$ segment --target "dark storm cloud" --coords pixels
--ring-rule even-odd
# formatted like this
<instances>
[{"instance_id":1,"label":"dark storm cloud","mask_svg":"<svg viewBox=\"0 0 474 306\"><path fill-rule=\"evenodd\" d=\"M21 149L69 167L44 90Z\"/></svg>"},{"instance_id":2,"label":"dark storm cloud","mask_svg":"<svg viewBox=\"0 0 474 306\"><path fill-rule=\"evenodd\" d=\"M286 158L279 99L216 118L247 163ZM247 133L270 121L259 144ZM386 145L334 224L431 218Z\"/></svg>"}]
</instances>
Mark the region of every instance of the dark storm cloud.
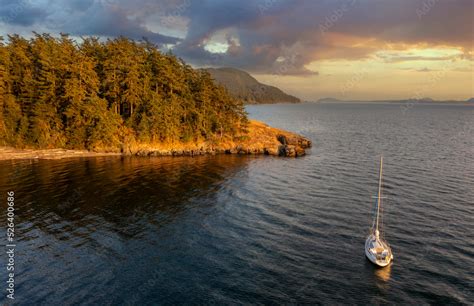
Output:
<instances>
[{"instance_id":1,"label":"dark storm cloud","mask_svg":"<svg viewBox=\"0 0 474 306\"><path fill-rule=\"evenodd\" d=\"M171 44L177 43L179 39L154 32L150 30L144 25L144 21L139 18L130 18L129 11L118 5L109 4L105 3L98 3L91 6L83 13L76 17L75 22L68 22L64 24L64 29L69 33L77 35L88 35L112 37L120 36L124 36L136 39L146 38L156 43ZM113 0L107 0L110 2Z\"/></svg>"},{"instance_id":2,"label":"dark storm cloud","mask_svg":"<svg viewBox=\"0 0 474 306\"><path fill-rule=\"evenodd\" d=\"M67 6L68 4L69 8L80 11L85 11L91 7L94 3L94 0L68 0Z\"/></svg>"},{"instance_id":3,"label":"dark storm cloud","mask_svg":"<svg viewBox=\"0 0 474 306\"><path fill-rule=\"evenodd\" d=\"M356 0L288 1L280 0L244 1L218 1L209 0L193 2L189 17L189 29L186 39L176 49L177 53L199 64L210 64L216 55L203 49L204 44L216 31L235 27L240 45L233 48L233 52L228 52L219 56L220 62L254 71L280 74L311 74L303 67L312 61L323 58L364 58L378 49L383 49L386 42L412 44L423 43L433 45L450 45L462 47L472 52L473 30L473 1L469 0ZM380 46L354 46L350 41L344 46L344 40L338 39L337 44L329 38L336 34L347 37L355 37L363 39L374 39Z\"/></svg>"},{"instance_id":4,"label":"dark storm cloud","mask_svg":"<svg viewBox=\"0 0 474 306\"><path fill-rule=\"evenodd\" d=\"M32 25L37 22L43 20L48 15L47 11L45 7L39 7L35 6L28 0L10 1L12 0L0 0L0 23L16 25L24 26L28 26Z\"/></svg>"},{"instance_id":5,"label":"dark storm cloud","mask_svg":"<svg viewBox=\"0 0 474 306\"><path fill-rule=\"evenodd\" d=\"M58 0L26 1L24 7L11 19L4 18L12 11L12 1L1 0L0 16L6 24L28 26L42 26L57 32L67 32L74 35L95 35L111 37L121 35L137 39L144 37L158 43L176 44L173 52L196 65L233 66L256 72L279 74L309 75L314 73L304 68L308 63L320 59L349 59L364 58L383 48L386 43L425 44L432 46L446 45L464 48L466 59L472 59L474 1L470 0L266 0L137 0L133 1L117 0L84 0L62 1ZM204 48L220 32L220 43L227 43L229 47L226 53L211 53ZM175 28L182 32L183 40L163 34L164 28ZM372 45L360 43L371 39Z\"/></svg>"},{"instance_id":6,"label":"dark storm cloud","mask_svg":"<svg viewBox=\"0 0 474 306\"><path fill-rule=\"evenodd\" d=\"M179 39L151 31L144 25L145 21L139 18L134 18L134 14L140 10L140 1L138 1L132 6L127 6L126 1L112 0L71 0L67 1L57 0L21 0L17 1L5 0L0 0L0 31L2 24L14 29L16 25L27 27L32 31L37 31L38 28L50 31L54 33L64 32L74 35L91 35L108 37L125 36L135 39L141 39L145 37L156 43L171 44L177 43Z\"/></svg>"}]
</instances>

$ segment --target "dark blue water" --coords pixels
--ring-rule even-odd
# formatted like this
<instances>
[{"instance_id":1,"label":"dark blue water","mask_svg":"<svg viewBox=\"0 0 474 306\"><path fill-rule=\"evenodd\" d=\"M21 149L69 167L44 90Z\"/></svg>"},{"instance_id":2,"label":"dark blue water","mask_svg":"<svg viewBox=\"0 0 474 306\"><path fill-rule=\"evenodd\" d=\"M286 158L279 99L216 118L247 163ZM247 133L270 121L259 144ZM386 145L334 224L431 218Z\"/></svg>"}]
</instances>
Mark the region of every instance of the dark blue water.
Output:
<instances>
[{"instance_id":1,"label":"dark blue water","mask_svg":"<svg viewBox=\"0 0 474 306\"><path fill-rule=\"evenodd\" d=\"M309 155L299 159L241 156L220 156L169 158L124 158L116 157L54 160L0 161L0 192L15 190L17 211L16 302L20 305L145 305L191 303L197 304L288 303L359 304L410 303L474 304L474 106L422 104L408 107L396 104L304 104L248 107L250 116L278 127L298 132L312 139L314 146ZM383 229L396 257L391 267L377 270L364 258L364 242L371 222L372 198L377 189L378 159L384 153L385 200ZM5 265L6 257L2 250L2 282L6 281ZM0 219L1 234L5 237L6 220ZM6 203L2 199L1 210L6 211Z\"/></svg>"}]
</instances>

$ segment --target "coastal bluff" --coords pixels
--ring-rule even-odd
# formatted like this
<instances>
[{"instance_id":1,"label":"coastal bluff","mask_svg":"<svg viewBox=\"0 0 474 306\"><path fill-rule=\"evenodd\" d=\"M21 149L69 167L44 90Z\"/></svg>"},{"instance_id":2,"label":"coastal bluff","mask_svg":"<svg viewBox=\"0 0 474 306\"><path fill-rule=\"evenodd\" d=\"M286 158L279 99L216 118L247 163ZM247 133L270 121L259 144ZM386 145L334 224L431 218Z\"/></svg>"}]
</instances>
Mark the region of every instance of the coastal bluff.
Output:
<instances>
[{"instance_id":1,"label":"coastal bluff","mask_svg":"<svg viewBox=\"0 0 474 306\"><path fill-rule=\"evenodd\" d=\"M271 127L260 121L250 120L248 126L246 134L217 141L195 142L184 143L162 144L139 143L134 142L123 144L121 148L116 150L96 150L92 151L82 150L54 149L20 149L8 147L0 147L0 160L25 159L56 159L76 157L111 156L193 156L213 154L239 154L243 155L250 154L257 154L287 157L297 157L304 156L307 150L312 146L312 142L308 139L298 134Z\"/></svg>"},{"instance_id":2,"label":"coastal bluff","mask_svg":"<svg viewBox=\"0 0 474 306\"><path fill-rule=\"evenodd\" d=\"M190 156L210 154L261 154L288 157L299 157L306 154L306 149L310 148L312 144L310 140L300 135L294 133L271 127L260 121L250 120L247 128L248 133L242 135L213 142L189 143L176 143L171 145L157 144L132 144L122 149L122 153L126 155L151 156Z\"/></svg>"}]
</instances>

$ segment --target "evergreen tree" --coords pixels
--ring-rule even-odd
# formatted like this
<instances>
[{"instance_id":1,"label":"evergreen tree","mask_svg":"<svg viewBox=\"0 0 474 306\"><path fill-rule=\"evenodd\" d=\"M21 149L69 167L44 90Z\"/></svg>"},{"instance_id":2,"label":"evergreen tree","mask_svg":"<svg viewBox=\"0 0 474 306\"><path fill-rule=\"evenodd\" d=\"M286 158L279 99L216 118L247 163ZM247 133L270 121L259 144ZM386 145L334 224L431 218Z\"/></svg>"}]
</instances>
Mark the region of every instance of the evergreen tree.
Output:
<instances>
[{"instance_id":1,"label":"evergreen tree","mask_svg":"<svg viewBox=\"0 0 474 306\"><path fill-rule=\"evenodd\" d=\"M6 144L6 136L7 132L4 120L4 107L5 103L4 103L6 95L8 91L8 81L9 77L8 72L9 67L7 51L3 43L3 37L0 36L0 144Z\"/></svg>"},{"instance_id":2,"label":"evergreen tree","mask_svg":"<svg viewBox=\"0 0 474 306\"><path fill-rule=\"evenodd\" d=\"M58 114L60 100L57 95L58 81L57 68L61 63L56 63L56 56L59 48L58 41L46 33L42 35L35 34L35 38L31 41L30 45L34 68L33 73L33 93L34 101L30 113L30 129L29 134L31 141L41 147L61 147L65 145L65 139L63 133L63 124Z\"/></svg>"},{"instance_id":3,"label":"evergreen tree","mask_svg":"<svg viewBox=\"0 0 474 306\"><path fill-rule=\"evenodd\" d=\"M149 41L137 42L122 37L102 42L97 38L85 38L80 45L63 33L58 39L48 34L36 34L29 40L12 34L5 43L0 39L0 143L16 146L56 147L84 148L101 150L108 149L117 149L125 139L135 139L142 142L182 142L231 137L245 130L247 119L242 103L232 98L224 88L215 84L208 72L194 69L171 54L163 54Z\"/></svg>"}]
</instances>

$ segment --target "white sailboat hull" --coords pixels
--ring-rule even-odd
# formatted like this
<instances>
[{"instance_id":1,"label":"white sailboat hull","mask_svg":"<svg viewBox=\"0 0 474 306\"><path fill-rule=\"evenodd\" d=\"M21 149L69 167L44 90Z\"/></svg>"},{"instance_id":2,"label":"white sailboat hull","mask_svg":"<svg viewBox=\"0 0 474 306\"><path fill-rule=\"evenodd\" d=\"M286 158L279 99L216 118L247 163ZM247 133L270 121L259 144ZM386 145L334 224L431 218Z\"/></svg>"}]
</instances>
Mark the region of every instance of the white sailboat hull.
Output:
<instances>
[{"instance_id":1,"label":"white sailboat hull","mask_svg":"<svg viewBox=\"0 0 474 306\"><path fill-rule=\"evenodd\" d=\"M365 244L365 255L371 262L379 267L386 267L391 263L393 259L393 255L391 250L387 243L380 238L375 238L377 237L371 233L368 237Z\"/></svg>"},{"instance_id":2,"label":"white sailboat hull","mask_svg":"<svg viewBox=\"0 0 474 306\"><path fill-rule=\"evenodd\" d=\"M376 209L376 213L373 226L371 230L371 234L367 237L365 245L365 255L371 262L380 267L386 267L391 263L393 259L393 255L390 247L386 241L380 237L379 224L379 217L381 204L382 194L382 182L383 156L381 156L380 161L379 183Z\"/></svg>"}]
</instances>

